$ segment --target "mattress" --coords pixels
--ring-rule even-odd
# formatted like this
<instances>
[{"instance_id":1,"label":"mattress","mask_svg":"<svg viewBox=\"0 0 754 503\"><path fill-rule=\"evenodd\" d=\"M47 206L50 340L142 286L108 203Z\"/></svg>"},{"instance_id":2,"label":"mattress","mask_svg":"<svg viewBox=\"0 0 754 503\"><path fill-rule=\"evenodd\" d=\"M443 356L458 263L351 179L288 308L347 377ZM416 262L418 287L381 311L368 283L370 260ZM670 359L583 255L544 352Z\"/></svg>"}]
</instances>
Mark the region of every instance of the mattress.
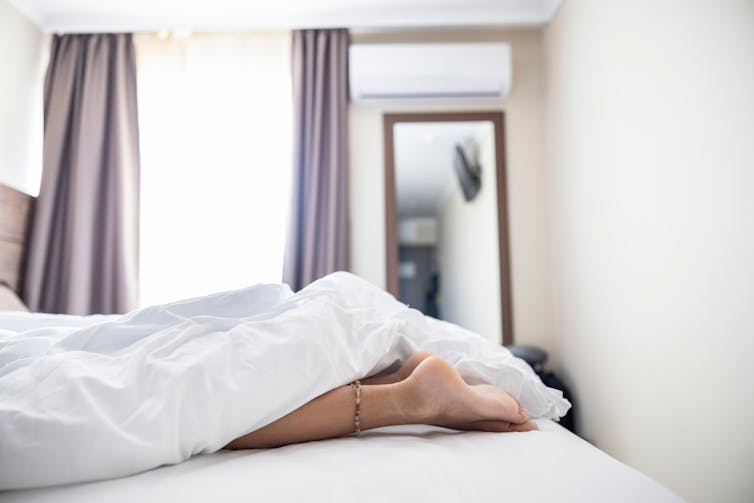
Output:
<instances>
[{"instance_id":1,"label":"mattress","mask_svg":"<svg viewBox=\"0 0 754 503\"><path fill-rule=\"evenodd\" d=\"M0 493L0 501L7 503L55 502L60 503L97 501L142 503L172 501L184 503L269 501L292 502L377 502L396 501L479 502L494 501L517 502L681 502L680 498L650 478L625 465L549 420L538 419L540 431L523 433L460 432L423 425L380 428L352 436L264 450L226 451L196 456L181 464L162 467L127 477L105 481Z\"/></svg>"}]
</instances>

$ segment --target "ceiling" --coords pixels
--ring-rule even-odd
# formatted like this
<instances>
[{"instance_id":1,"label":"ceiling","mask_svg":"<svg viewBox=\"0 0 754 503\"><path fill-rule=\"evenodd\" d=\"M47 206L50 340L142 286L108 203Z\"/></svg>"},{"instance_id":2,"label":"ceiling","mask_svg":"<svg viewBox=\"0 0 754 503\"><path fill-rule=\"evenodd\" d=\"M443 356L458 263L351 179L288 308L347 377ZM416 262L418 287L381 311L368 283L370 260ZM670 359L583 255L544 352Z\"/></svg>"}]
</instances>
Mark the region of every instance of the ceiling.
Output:
<instances>
[{"instance_id":1,"label":"ceiling","mask_svg":"<svg viewBox=\"0 0 754 503\"><path fill-rule=\"evenodd\" d=\"M435 122L399 123L394 126L394 145L397 206L399 218L437 216L438 210L447 197L449 190L460 189L455 174L453 165L455 144L463 144L470 138L481 144L487 135L489 142L494 131L492 123L488 121L478 122Z\"/></svg>"},{"instance_id":2,"label":"ceiling","mask_svg":"<svg viewBox=\"0 0 754 503\"><path fill-rule=\"evenodd\" d=\"M358 29L375 29L415 27L438 27L496 25L542 25L550 20L561 0L8 0L13 6L28 17L45 32L131 32L187 29L201 31L275 28L314 28L343 27Z\"/></svg>"}]
</instances>

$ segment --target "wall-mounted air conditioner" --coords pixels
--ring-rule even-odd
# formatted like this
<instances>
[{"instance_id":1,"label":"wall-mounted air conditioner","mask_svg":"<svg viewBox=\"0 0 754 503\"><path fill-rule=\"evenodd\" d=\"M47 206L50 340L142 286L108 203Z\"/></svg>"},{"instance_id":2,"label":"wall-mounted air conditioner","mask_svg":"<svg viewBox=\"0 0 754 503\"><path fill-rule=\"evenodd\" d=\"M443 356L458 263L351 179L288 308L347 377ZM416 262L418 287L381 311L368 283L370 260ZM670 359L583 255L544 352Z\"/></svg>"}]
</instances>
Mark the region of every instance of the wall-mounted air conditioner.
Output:
<instances>
[{"instance_id":1,"label":"wall-mounted air conditioner","mask_svg":"<svg viewBox=\"0 0 754 503\"><path fill-rule=\"evenodd\" d=\"M349 50L349 70L350 94L352 102L383 102L473 100L499 100L504 98L510 90L512 74L510 45L505 43L439 43L435 44L353 44Z\"/></svg>"},{"instance_id":2,"label":"wall-mounted air conditioner","mask_svg":"<svg viewBox=\"0 0 754 503\"><path fill-rule=\"evenodd\" d=\"M436 245L438 241L437 219L428 217L414 217L412 218L404 218L399 221L398 230L399 244L405 246L429 246Z\"/></svg>"}]
</instances>

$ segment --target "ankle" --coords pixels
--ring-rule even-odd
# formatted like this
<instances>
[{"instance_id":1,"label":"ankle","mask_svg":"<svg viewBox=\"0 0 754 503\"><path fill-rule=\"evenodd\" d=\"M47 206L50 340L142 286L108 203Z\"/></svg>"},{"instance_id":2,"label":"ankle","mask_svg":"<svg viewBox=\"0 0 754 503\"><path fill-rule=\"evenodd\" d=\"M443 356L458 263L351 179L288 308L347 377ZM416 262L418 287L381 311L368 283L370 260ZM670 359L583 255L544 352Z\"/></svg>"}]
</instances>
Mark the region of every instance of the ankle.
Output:
<instances>
[{"instance_id":1,"label":"ankle","mask_svg":"<svg viewBox=\"0 0 754 503\"><path fill-rule=\"evenodd\" d=\"M399 383L400 387L396 392L396 396L405 424L428 424L437 414L436 406L423 390L420 382L416 379L410 376Z\"/></svg>"}]
</instances>

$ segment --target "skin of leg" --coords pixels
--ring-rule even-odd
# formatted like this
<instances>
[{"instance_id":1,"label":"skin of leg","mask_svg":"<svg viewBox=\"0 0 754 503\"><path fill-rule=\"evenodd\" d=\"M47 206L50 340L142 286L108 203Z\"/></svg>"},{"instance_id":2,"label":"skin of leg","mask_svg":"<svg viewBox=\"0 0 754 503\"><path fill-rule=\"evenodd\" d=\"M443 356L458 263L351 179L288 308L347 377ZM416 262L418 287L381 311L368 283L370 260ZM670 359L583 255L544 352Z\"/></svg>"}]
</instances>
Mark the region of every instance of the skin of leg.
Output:
<instances>
[{"instance_id":1,"label":"skin of leg","mask_svg":"<svg viewBox=\"0 0 754 503\"><path fill-rule=\"evenodd\" d=\"M526 431L537 429L515 400L502 390L489 385L467 386L450 365L437 356L423 358L408 378L396 383L363 385L361 389L361 429L366 430L383 426L405 424L431 424L465 430L504 431ZM231 449L267 448L340 436L354 432L355 394L349 385L324 394L267 426L232 441L225 447Z\"/></svg>"},{"instance_id":2,"label":"skin of leg","mask_svg":"<svg viewBox=\"0 0 754 503\"><path fill-rule=\"evenodd\" d=\"M235 449L273 447L293 443L340 436L354 432L355 427L353 421L355 409L355 395L350 387L336 389L322 395L280 419L261 429L246 435L229 443L226 448ZM362 379L362 393L361 416L371 411L364 409L365 405L364 400L377 408L378 416L369 415L371 420L361 420L361 429L369 429L370 421L383 417L387 422L381 426L399 424L401 411L391 410L396 408L395 400L390 400L398 390L394 387L390 388L372 390L370 386L395 384L402 381L411 374L421 361L433 355L429 352L422 351L414 354L404 362L398 371L387 375ZM388 419L385 414L393 414Z\"/></svg>"},{"instance_id":3,"label":"skin of leg","mask_svg":"<svg viewBox=\"0 0 754 503\"><path fill-rule=\"evenodd\" d=\"M271 424L237 439L228 444L225 448L234 449L267 448L345 435L354 432L355 392L350 386L337 388L318 397ZM406 385L399 382L393 384L361 386L360 425L362 430L391 425L406 424L415 419L405 404Z\"/></svg>"}]
</instances>

